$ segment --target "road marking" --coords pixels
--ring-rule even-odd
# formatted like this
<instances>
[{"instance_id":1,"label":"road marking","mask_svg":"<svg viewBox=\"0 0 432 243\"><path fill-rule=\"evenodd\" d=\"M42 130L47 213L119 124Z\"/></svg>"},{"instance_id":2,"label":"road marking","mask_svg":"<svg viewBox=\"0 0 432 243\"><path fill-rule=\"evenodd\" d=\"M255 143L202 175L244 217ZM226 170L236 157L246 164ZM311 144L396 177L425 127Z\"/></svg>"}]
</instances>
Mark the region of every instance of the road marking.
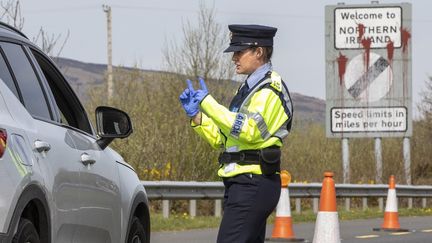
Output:
<instances>
[{"instance_id":1,"label":"road marking","mask_svg":"<svg viewBox=\"0 0 432 243\"><path fill-rule=\"evenodd\" d=\"M420 232L428 233L432 232L432 229L425 229L427 230L423 230Z\"/></svg>"},{"instance_id":2,"label":"road marking","mask_svg":"<svg viewBox=\"0 0 432 243\"><path fill-rule=\"evenodd\" d=\"M362 236L356 236L355 238L361 239L376 238L380 236L378 235L364 235Z\"/></svg>"},{"instance_id":3,"label":"road marking","mask_svg":"<svg viewBox=\"0 0 432 243\"><path fill-rule=\"evenodd\" d=\"M400 235L405 235L413 233L411 232L393 232L395 233L390 233L390 235L397 235L395 236Z\"/></svg>"}]
</instances>

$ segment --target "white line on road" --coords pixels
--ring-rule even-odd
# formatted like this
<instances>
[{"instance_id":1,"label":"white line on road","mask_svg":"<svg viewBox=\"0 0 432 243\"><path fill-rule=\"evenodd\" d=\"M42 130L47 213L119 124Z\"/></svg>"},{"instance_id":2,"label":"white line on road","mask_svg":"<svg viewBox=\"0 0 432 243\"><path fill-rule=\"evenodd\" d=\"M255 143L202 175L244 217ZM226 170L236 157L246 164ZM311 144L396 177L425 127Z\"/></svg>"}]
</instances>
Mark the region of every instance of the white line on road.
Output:
<instances>
[{"instance_id":1,"label":"white line on road","mask_svg":"<svg viewBox=\"0 0 432 243\"><path fill-rule=\"evenodd\" d=\"M361 239L376 238L380 236L378 235L364 235L362 236L356 236L355 238Z\"/></svg>"},{"instance_id":2,"label":"white line on road","mask_svg":"<svg viewBox=\"0 0 432 243\"><path fill-rule=\"evenodd\" d=\"M413 233L411 232L396 232L394 233L390 233L390 235L397 235L395 236L401 235L405 235Z\"/></svg>"}]
</instances>

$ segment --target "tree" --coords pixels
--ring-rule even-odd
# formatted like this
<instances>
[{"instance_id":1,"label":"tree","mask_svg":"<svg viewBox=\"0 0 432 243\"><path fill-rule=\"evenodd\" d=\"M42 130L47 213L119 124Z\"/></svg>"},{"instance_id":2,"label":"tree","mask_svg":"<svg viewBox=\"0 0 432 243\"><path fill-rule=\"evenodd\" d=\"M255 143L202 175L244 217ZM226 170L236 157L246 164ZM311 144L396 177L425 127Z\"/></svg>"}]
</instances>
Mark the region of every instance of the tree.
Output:
<instances>
[{"instance_id":1,"label":"tree","mask_svg":"<svg viewBox=\"0 0 432 243\"><path fill-rule=\"evenodd\" d=\"M173 41L169 42L165 47L163 51L164 59L167 71L181 74L193 77L202 77L206 80L210 78L215 79L232 79L234 72L234 66L232 65L230 56L222 54L225 47L226 49L228 36L227 31L223 31L222 26L216 22L216 13L214 8L208 8L203 4L201 4L198 13L198 20L196 26L192 25L189 20L184 24L182 29L183 33L183 40L180 44Z\"/></svg>"},{"instance_id":2,"label":"tree","mask_svg":"<svg viewBox=\"0 0 432 243\"><path fill-rule=\"evenodd\" d=\"M37 44L43 52L52 57L58 57L62 51L69 37L69 30L66 36L61 42L62 36L61 34L54 35L49 33L41 27L36 37L32 38L33 43ZM1 9L0 16L0 20L8 24L21 31L24 26L24 18L21 13L21 7L20 0L7 0L0 2ZM59 47L57 52L54 51L56 47Z\"/></svg>"},{"instance_id":3,"label":"tree","mask_svg":"<svg viewBox=\"0 0 432 243\"><path fill-rule=\"evenodd\" d=\"M419 110L423 118L424 119L429 121L432 122L432 77L428 77L430 78L425 82L426 89L420 93L422 98L421 102L418 107Z\"/></svg>"},{"instance_id":4,"label":"tree","mask_svg":"<svg viewBox=\"0 0 432 243\"><path fill-rule=\"evenodd\" d=\"M33 38L33 42L35 43L48 55L55 58L59 57L68 39L70 34L69 29L66 36L62 41L61 39L62 35L60 34L54 35L56 34L51 34L47 32L41 27L36 37ZM56 47L59 47L55 53L54 51Z\"/></svg>"},{"instance_id":5,"label":"tree","mask_svg":"<svg viewBox=\"0 0 432 243\"><path fill-rule=\"evenodd\" d=\"M213 9L208 9L201 5L198 15L198 24L194 27L189 21L184 25L183 30L184 39L181 45L173 42L162 51L164 56L168 72L158 72L150 74L137 69L129 69L115 68L113 78L116 88L111 105L125 111L130 115L134 125L134 133L125 142L117 140L111 144L135 169L140 178L146 180L202 180L206 181L216 179L216 173L218 166L217 159L219 152L214 150L191 129L189 119L184 113L178 99L186 84L185 82L186 76L193 78L200 76L206 79L211 95L226 106L233 95L226 90L234 91L238 84L228 80L234 72L228 56L223 56L223 49L226 45L227 35L215 20L215 13ZM103 88L96 88L88 91L90 99L86 106L88 111L93 111L97 105L106 102Z\"/></svg>"},{"instance_id":6,"label":"tree","mask_svg":"<svg viewBox=\"0 0 432 243\"><path fill-rule=\"evenodd\" d=\"M432 139L432 77L428 77L430 78L425 82L426 89L421 92L422 99L420 104L418 105L418 109L420 113L420 119L414 122L414 126L412 144L412 148L414 149L413 158L413 173L413 177L417 182L417 184L423 184L430 183L430 178L432 178L432 164L430 159L432 156L432 147L430 142Z\"/></svg>"},{"instance_id":7,"label":"tree","mask_svg":"<svg viewBox=\"0 0 432 243\"><path fill-rule=\"evenodd\" d=\"M125 140L116 140L110 145L120 153L126 161L132 165L141 179L146 180L212 180L216 179L218 153L212 150L210 146L196 135L190 127L189 121L180 105L178 98L184 81L179 79L176 74L150 73L137 69L115 68L113 77L116 89L110 105L125 111L130 115L133 125L133 134ZM97 106L106 103L106 89L102 86L89 89L88 95L89 99L85 108L91 113L90 117L94 117L93 112Z\"/></svg>"},{"instance_id":8,"label":"tree","mask_svg":"<svg viewBox=\"0 0 432 243\"><path fill-rule=\"evenodd\" d=\"M18 0L10 0L6 1L2 1L0 4L2 13L0 15L0 19L5 22L21 31L24 25L24 19L21 14L21 8L20 1Z\"/></svg>"}]
</instances>

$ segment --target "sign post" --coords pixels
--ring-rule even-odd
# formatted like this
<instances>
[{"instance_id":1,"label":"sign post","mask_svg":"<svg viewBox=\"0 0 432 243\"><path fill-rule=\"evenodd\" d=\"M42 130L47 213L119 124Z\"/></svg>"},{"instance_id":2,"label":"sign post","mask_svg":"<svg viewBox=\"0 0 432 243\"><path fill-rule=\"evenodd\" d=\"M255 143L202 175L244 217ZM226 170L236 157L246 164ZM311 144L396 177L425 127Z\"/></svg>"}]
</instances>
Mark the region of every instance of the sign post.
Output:
<instances>
[{"instance_id":1,"label":"sign post","mask_svg":"<svg viewBox=\"0 0 432 243\"><path fill-rule=\"evenodd\" d=\"M411 4L407 3L399 4L326 5L325 14L326 74L326 133L328 138L339 138L343 140L343 151L348 150L345 139L366 137L375 138L375 152L377 161L376 180L382 180L381 137L404 137L404 166L407 183L411 183L409 155L409 138L412 134L411 59ZM350 163L346 161L347 155L343 155L344 168ZM344 175L349 175L349 172L344 171Z\"/></svg>"}]
</instances>

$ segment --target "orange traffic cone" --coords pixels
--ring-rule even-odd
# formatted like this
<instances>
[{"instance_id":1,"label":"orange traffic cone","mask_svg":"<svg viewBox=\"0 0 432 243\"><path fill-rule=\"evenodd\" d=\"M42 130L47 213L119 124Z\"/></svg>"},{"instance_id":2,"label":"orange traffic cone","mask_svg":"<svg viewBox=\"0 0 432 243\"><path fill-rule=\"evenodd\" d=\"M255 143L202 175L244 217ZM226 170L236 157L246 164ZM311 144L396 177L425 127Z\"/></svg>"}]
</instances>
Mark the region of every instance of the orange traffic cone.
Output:
<instances>
[{"instance_id":1,"label":"orange traffic cone","mask_svg":"<svg viewBox=\"0 0 432 243\"><path fill-rule=\"evenodd\" d=\"M316 221L315 228L313 243L341 243L340 236L338 214L336 210L336 198L335 185L332 172L325 172L322 187L320 198L320 205L319 210Z\"/></svg>"},{"instance_id":2,"label":"orange traffic cone","mask_svg":"<svg viewBox=\"0 0 432 243\"><path fill-rule=\"evenodd\" d=\"M401 232L405 232L410 230L405 229L401 229L400 226L398 218L398 205L397 200L395 183L395 179L394 175L391 175L389 181L389 188L386 202L386 206L384 216L384 221L380 228L375 228L372 230L377 231L384 231Z\"/></svg>"},{"instance_id":3,"label":"orange traffic cone","mask_svg":"<svg viewBox=\"0 0 432 243\"><path fill-rule=\"evenodd\" d=\"M289 194L288 185L290 181L290 176L287 170L282 170L280 175L281 177L281 193L279 201L276 210L276 215L274 223L274 227L273 229L271 239L265 239L269 241L286 242L304 242L305 239L295 238L294 232L292 226L292 222L291 215Z\"/></svg>"}]
</instances>

